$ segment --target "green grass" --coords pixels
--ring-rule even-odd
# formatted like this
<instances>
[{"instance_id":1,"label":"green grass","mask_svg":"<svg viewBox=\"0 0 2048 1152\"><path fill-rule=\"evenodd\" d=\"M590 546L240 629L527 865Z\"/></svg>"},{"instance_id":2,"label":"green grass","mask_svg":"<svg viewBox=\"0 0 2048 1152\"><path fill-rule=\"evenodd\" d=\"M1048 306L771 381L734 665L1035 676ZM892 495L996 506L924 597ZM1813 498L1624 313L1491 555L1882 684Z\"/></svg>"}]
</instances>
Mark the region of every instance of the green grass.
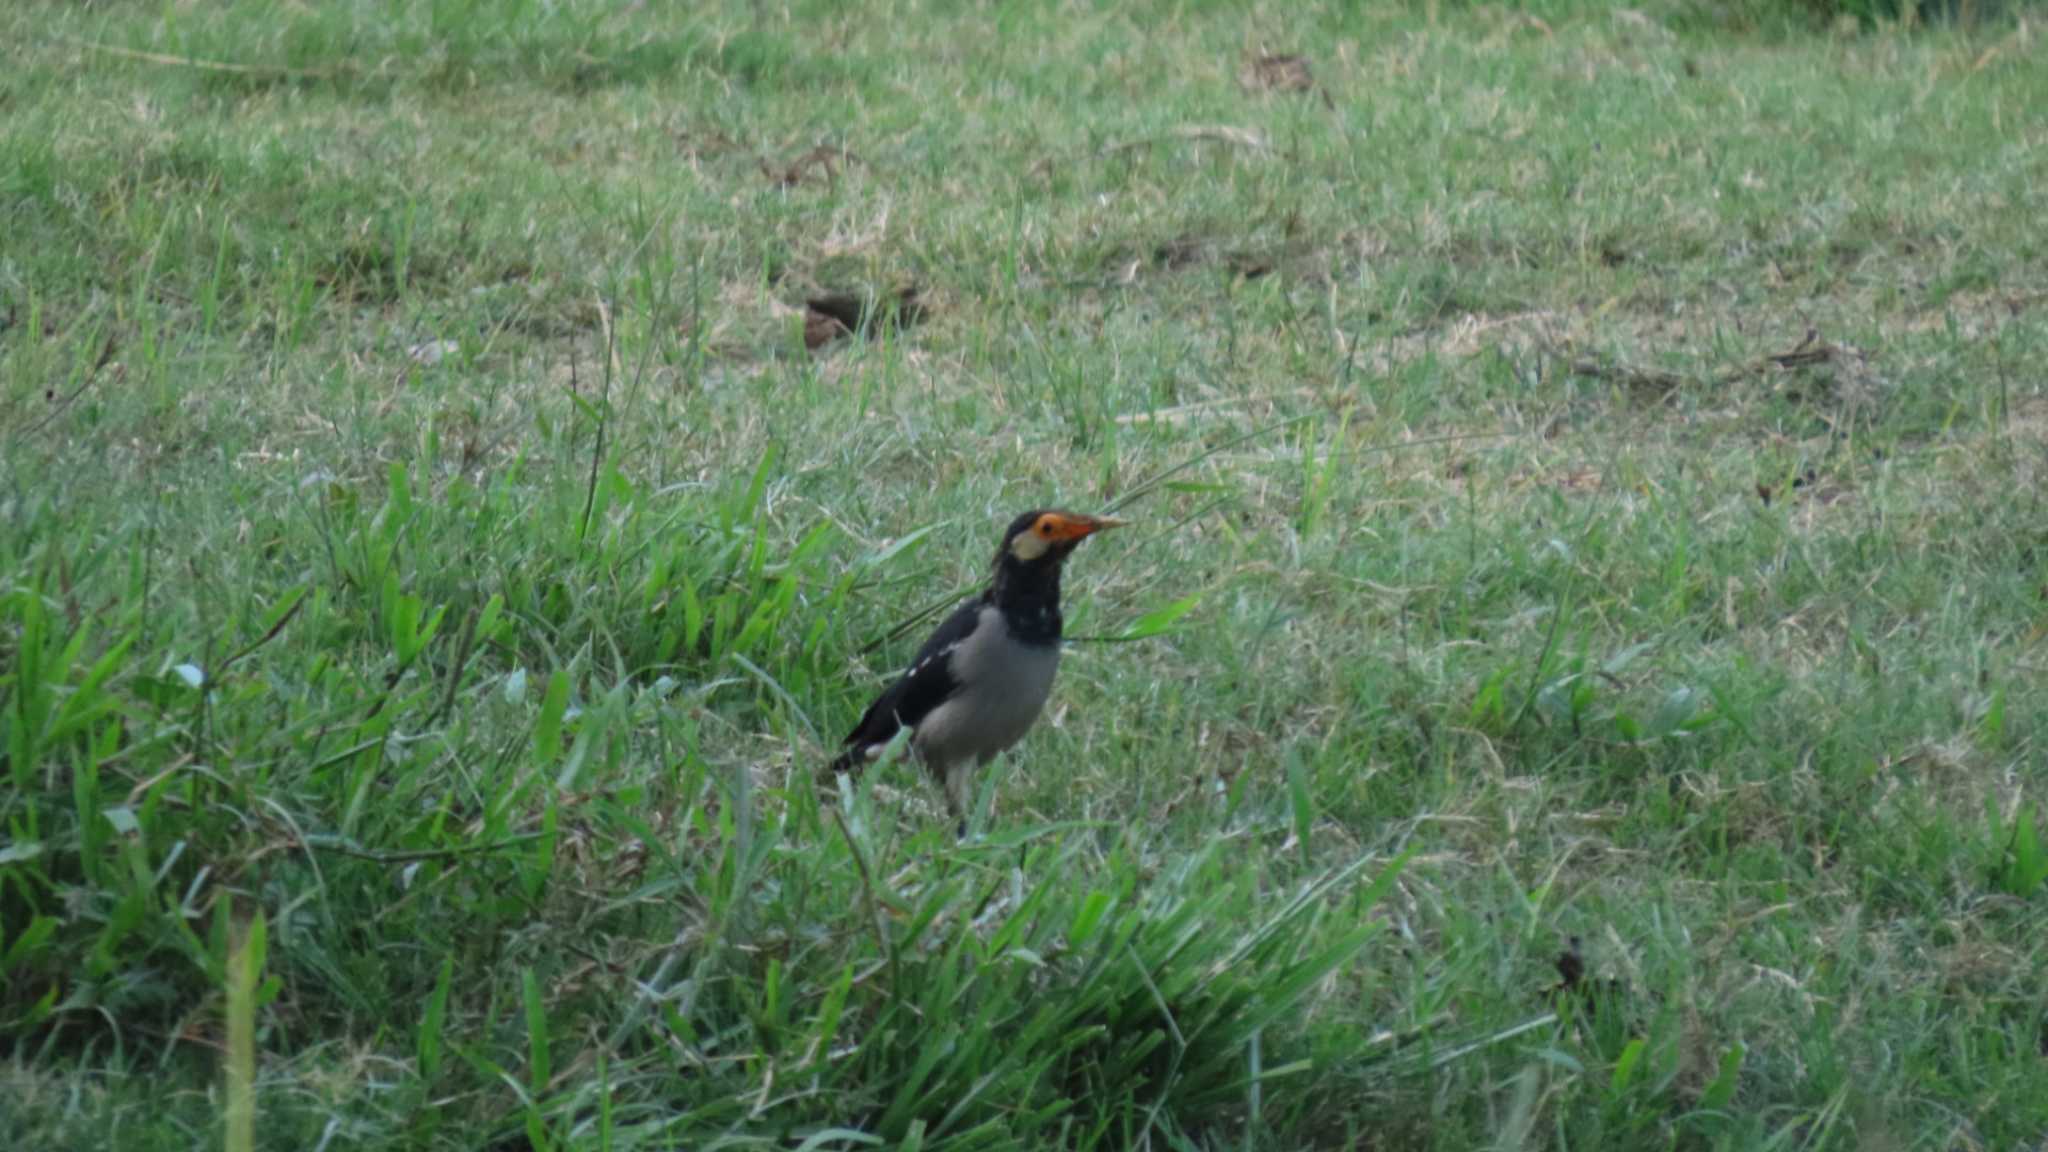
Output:
<instances>
[{"instance_id":1,"label":"green grass","mask_svg":"<svg viewBox=\"0 0 2048 1152\"><path fill-rule=\"evenodd\" d=\"M0 15L0 1145L28 1148L2028 1147L2048 1135L2048 323L2048 87L2038 22L1745 34L1741 5L995 7L467 2L170 5L26 3ZM1069 574L1071 652L1046 721L986 784L981 836L955 845L934 789L899 763L852 782L818 778L837 738L918 639L897 627L978 579L1002 523L1023 507L1119 503L1140 525L1084 548ZM920 286L926 321L806 351L805 294ZM1304 52L1319 91L1253 91L1238 76L1257 52Z\"/></svg>"}]
</instances>

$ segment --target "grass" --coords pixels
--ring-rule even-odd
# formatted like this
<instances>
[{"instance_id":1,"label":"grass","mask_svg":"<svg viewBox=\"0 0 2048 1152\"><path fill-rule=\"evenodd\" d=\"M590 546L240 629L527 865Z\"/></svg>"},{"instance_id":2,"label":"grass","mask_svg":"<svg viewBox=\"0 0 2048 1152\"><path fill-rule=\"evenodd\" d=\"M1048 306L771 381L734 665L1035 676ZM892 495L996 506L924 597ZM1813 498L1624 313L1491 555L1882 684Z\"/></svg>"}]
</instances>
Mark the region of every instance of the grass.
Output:
<instances>
[{"instance_id":1,"label":"grass","mask_svg":"<svg viewBox=\"0 0 2048 1152\"><path fill-rule=\"evenodd\" d=\"M1686 6L1162 6L1121 10L468 2L80 6L29 0L0 15L0 1042L0 1139L15 1147L599 1148L2026 1147L2048 1134L2048 648L2048 326L2039 221L2048 215L2038 22L1752 34ZM1001 523L1025 506L1116 504L1142 525L1084 549L1069 576L1072 649L1046 721L984 788L981 836L955 845L933 790L904 765L819 781L837 737L918 639L905 624L977 580ZM805 296L911 286L926 318L805 349ZM1304 52L1316 87L1261 89L1248 59Z\"/></svg>"}]
</instances>

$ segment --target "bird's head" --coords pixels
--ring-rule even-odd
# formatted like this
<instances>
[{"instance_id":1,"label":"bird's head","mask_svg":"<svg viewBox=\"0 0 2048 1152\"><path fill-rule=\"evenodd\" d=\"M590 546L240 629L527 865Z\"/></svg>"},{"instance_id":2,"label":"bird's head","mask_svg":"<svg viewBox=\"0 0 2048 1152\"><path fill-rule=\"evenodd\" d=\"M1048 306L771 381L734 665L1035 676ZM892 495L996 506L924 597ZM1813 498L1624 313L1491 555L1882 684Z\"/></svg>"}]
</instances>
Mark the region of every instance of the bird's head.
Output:
<instances>
[{"instance_id":1,"label":"bird's head","mask_svg":"<svg viewBox=\"0 0 2048 1152\"><path fill-rule=\"evenodd\" d=\"M1057 510L1033 510L1014 519L1007 529L995 561L998 569L1009 567L1035 568L1041 566L1055 568L1086 538L1102 530L1121 525L1124 521Z\"/></svg>"}]
</instances>

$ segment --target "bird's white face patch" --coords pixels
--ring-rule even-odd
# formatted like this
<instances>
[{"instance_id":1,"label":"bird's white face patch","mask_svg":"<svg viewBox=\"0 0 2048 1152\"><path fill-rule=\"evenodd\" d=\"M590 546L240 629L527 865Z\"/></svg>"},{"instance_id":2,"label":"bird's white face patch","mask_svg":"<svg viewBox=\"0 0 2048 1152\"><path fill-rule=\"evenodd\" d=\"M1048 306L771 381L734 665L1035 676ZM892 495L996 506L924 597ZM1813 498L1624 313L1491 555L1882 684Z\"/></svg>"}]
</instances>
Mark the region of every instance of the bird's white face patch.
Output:
<instances>
[{"instance_id":1,"label":"bird's white face patch","mask_svg":"<svg viewBox=\"0 0 2048 1152\"><path fill-rule=\"evenodd\" d=\"M1054 535L1050 517L1041 517L1031 529L1020 533L1011 541L1010 550L1013 556L1020 561L1029 562L1039 559L1051 548Z\"/></svg>"},{"instance_id":2,"label":"bird's white face patch","mask_svg":"<svg viewBox=\"0 0 2048 1152\"><path fill-rule=\"evenodd\" d=\"M1044 521L1039 521L1026 533L1018 533L1018 537L1010 542L1010 556L1014 556L1026 564L1043 556L1053 544L1053 534Z\"/></svg>"}]
</instances>

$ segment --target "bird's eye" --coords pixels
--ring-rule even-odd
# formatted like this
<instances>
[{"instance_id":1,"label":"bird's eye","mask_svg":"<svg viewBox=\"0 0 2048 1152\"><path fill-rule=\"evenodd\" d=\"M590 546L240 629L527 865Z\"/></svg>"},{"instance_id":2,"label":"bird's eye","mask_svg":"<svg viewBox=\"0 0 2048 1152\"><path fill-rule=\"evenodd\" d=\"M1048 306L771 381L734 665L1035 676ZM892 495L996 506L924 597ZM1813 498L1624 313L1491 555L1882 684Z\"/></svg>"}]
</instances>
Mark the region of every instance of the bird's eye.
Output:
<instances>
[{"instance_id":1,"label":"bird's eye","mask_svg":"<svg viewBox=\"0 0 2048 1152\"><path fill-rule=\"evenodd\" d=\"M1045 536L1051 535L1052 529L1051 524L1049 520L1041 520L1037 526L1037 530L1040 535Z\"/></svg>"}]
</instances>

